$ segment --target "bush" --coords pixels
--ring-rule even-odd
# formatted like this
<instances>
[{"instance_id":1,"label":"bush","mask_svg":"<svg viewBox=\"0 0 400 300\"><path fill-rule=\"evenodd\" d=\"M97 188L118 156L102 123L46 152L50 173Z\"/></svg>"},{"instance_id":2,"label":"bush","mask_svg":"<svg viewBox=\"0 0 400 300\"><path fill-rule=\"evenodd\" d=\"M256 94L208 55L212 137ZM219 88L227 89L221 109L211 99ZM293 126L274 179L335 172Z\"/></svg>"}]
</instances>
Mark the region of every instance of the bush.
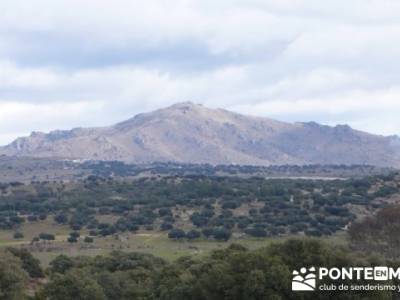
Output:
<instances>
[{"instance_id":1,"label":"bush","mask_svg":"<svg viewBox=\"0 0 400 300\"><path fill-rule=\"evenodd\" d=\"M255 228L250 228L245 230L245 233L251 236L256 237L266 237L267 235L267 231L260 227L253 227Z\"/></svg>"},{"instance_id":2,"label":"bush","mask_svg":"<svg viewBox=\"0 0 400 300\"><path fill-rule=\"evenodd\" d=\"M68 216L65 214L63 213L61 213L54 216L54 221L60 224L64 224L68 223Z\"/></svg>"},{"instance_id":3,"label":"bush","mask_svg":"<svg viewBox=\"0 0 400 300\"><path fill-rule=\"evenodd\" d=\"M201 234L199 231L195 230L190 230L186 235L186 236L189 240L193 240L199 238L200 238Z\"/></svg>"},{"instance_id":4,"label":"bush","mask_svg":"<svg viewBox=\"0 0 400 300\"><path fill-rule=\"evenodd\" d=\"M235 209L239 207L241 205L238 202L234 201L226 201L222 203L222 208L225 209Z\"/></svg>"},{"instance_id":5,"label":"bush","mask_svg":"<svg viewBox=\"0 0 400 300\"><path fill-rule=\"evenodd\" d=\"M180 229L173 229L169 232L168 236L169 238L174 239L182 239L186 237L186 235L184 231Z\"/></svg>"},{"instance_id":6,"label":"bush","mask_svg":"<svg viewBox=\"0 0 400 300\"><path fill-rule=\"evenodd\" d=\"M94 241L95 240L91 237L87 236L84 238L84 242L87 243L93 243Z\"/></svg>"},{"instance_id":7,"label":"bush","mask_svg":"<svg viewBox=\"0 0 400 300\"><path fill-rule=\"evenodd\" d=\"M50 268L51 272L55 273L59 273L63 274L67 271L74 266L73 259L65 255L58 255L54 260L50 262Z\"/></svg>"},{"instance_id":8,"label":"bush","mask_svg":"<svg viewBox=\"0 0 400 300\"><path fill-rule=\"evenodd\" d=\"M73 232L72 233L71 231L70 236L74 238L79 238L80 237L80 233L75 231Z\"/></svg>"},{"instance_id":9,"label":"bush","mask_svg":"<svg viewBox=\"0 0 400 300\"><path fill-rule=\"evenodd\" d=\"M13 236L14 239L20 239L24 238L24 237L23 233L19 232L15 232Z\"/></svg>"},{"instance_id":10,"label":"bush","mask_svg":"<svg viewBox=\"0 0 400 300\"><path fill-rule=\"evenodd\" d=\"M172 214L172 213L170 209L168 208L160 208L158 212L158 213L160 217L167 216L169 215L170 217Z\"/></svg>"},{"instance_id":11,"label":"bush","mask_svg":"<svg viewBox=\"0 0 400 300\"><path fill-rule=\"evenodd\" d=\"M55 236L53 234L45 233L40 233L39 236L40 239L45 240L55 240Z\"/></svg>"},{"instance_id":12,"label":"bush","mask_svg":"<svg viewBox=\"0 0 400 300\"><path fill-rule=\"evenodd\" d=\"M71 224L70 226L72 230L73 230L77 231L82 229L82 226L79 224Z\"/></svg>"},{"instance_id":13,"label":"bush","mask_svg":"<svg viewBox=\"0 0 400 300\"><path fill-rule=\"evenodd\" d=\"M99 233L95 230L90 230L89 233L90 236L97 236L98 234Z\"/></svg>"},{"instance_id":14,"label":"bush","mask_svg":"<svg viewBox=\"0 0 400 300\"><path fill-rule=\"evenodd\" d=\"M47 214L40 214L39 217L40 220L43 221L47 219Z\"/></svg>"},{"instance_id":15,"label":"bush","mask_svg":"<svg viewBox=\"0 0 400 300\"><path fill-rule=\"evenodd\" d=\"M173 228L173 225L169 223L162 223L160 227L161 229L161 230L165 231L170 230Z\"/></svg>"},{"instance_id":16,"label":"bush","mask_svg":"<svg viewBox=\"0 0 400 300\"><path fill-rule=\"evenodd\" d=\"M68 237L67 241L70 243L75 243L79 240L75 237L69 236L71 237Z\"/></svg>"},{"instance_id":17,"label":"bush","mask_svg":"<svg viewBox=\"0 0 400 300\"><path fill-rule=\"evenodd\" d=\"M29 215L27 218L27 219L29 222L33 222L38 221L38 216L34 215Z\"/></svg>"},{"instance_id":18,"label":"bush","mask_svg":"<svg viewBox=\"0 0 400 300\"><path fill-rule=\"evenodd\" d=\"M230 239L231 235L231 233L228 229L222 228L217 228L219 229L214 229L213 233L213 237L218 240L222 240L226 241Z\"/></svg>"}]
</instances>

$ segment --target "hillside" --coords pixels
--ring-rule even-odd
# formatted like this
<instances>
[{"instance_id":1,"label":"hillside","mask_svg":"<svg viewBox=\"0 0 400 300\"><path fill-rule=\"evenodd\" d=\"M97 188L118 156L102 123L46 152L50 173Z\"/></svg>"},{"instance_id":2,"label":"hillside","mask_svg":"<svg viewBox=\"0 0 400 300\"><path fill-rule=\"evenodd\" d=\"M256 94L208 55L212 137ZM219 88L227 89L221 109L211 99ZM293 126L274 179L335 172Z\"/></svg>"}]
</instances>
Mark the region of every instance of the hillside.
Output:
<instances>
[{"instance_id":1,"label":"hillside","mask_svg":"<svg viewBox=\"0 0 400 300\"><path fill-rule=\"evenodd\" d=\"M119 160L134 163L164 162L169 161L185 163L236 164L256 165L307 164L363 164L396 167L400 167L400 139L396 137L385 137L354 130L345 124L334 127L324 126L313 122L307 123L287 123L265 118L246 116L221 109L211 109L189 102L178 104L152 112L138 115L128 120L109 127L93 128L78 128L67 131L56 130L49 133L34 132L28 137L19 138L10 144L0 148L0 155L36 157L105 160Z\"/></svg>"}]
</instances>

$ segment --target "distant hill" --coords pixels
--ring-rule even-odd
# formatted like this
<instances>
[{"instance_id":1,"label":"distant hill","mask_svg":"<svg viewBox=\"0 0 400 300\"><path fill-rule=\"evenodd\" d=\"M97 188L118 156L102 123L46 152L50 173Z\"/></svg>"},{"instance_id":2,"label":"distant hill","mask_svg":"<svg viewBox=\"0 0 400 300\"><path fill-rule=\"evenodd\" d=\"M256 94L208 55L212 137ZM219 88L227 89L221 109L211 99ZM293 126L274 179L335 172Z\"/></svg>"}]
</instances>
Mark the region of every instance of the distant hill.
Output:
<instances>
[{"instance_id":1,"label":"distant hill","mask_svg":"<svg viewBox=\"0 0 400 300\"><path fill-rule=\"evenodd\" d=\"M20 137L10 144L0 148L0 155L79 159L108 160L118 160L134 163L167 162L225 164L267 165L298 164L364 164L380 166L400 167L400 138L375 135L355 130L346 125L340 125L333 127L320 125L316 123L287 123L265 118L241 115L222 109L211 109L190 102L180 103L148 113L138 115L128 120L110 127L92 128L78 128L66 131L56 130L49 133L34 132L28 137Z\"/></svg>"}]
</instances>

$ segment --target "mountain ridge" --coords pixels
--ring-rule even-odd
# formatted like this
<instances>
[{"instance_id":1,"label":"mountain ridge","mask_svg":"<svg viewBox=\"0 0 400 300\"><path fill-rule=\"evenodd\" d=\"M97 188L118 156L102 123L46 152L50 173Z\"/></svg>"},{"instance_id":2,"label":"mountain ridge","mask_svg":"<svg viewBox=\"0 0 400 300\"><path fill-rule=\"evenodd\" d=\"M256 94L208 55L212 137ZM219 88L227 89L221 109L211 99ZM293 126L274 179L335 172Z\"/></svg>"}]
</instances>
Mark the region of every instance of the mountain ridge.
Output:
<instances>
[{"instance_id":1,"label":"mountain ridge","mask_svg":"<svg viewBox=\"0 0 400 300\"><path fill-rule=\"evenodd\" d=\"M184 102L146 113L141 113L125 121L106 127L76 128L69 130L55 130L48 133L34 132L29 136L19 138L8 145L0 147L0 154L11 156L53 157L73 159L118 160L134 163L165 162L225 164L267 165L278 164L367 164L381 166L400 167L400 139L395 136L384 136L371 134L353 129L347 125L338 125L333 127L312 122L302 123L289 123L261 117L247 116L223 109L211 109L199 104Z\"/></svg>"}]
</instances>

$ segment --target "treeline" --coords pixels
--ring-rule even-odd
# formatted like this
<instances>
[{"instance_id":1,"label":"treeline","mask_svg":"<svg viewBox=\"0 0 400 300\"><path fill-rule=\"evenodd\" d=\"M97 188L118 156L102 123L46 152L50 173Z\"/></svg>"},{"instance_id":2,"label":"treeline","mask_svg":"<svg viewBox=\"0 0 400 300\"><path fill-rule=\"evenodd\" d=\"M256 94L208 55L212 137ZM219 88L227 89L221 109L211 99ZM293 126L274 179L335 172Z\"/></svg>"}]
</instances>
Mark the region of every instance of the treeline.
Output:
<instances>
[{"instance_id":1,"label":"treeline","mask_svg":"<svg viewBox=\"0 0 400 300\"><path fill-rule=\"evenodd\" d=\"M394 170L387 168L383 168L366 165L321 165L317 164L309 165L276 165L268 166L236 165L224 165L196 164L185 164L170 162L162 162L143 165L128 164L118 161L87 161L78 166L96 176L107 177L113 176L126 177L149 173L154 175L175 176L197 175L210 176L217 176L223 174L227 175L266 176L322 176L345 177L360 177L372 175L387 174Z\"/></svg>"},{"instance_id":2,"label":"treeline","mask_svg":"<svg viewBox=\"0 0 400 300\"><path fill-rule=\"evenodd\" d=\"M145 300L219 300L223 299L236 300L299 299L392 299L392 292L382 291L361 292L357 291L330 291L310 293L291 292L292 272L305 266L342 267L351 266L390 265L394 264L353 254L348 249L335 248L315 240L289 240L283 243L273 244L264 248L250 251L242 246L233 244L226 249L214 251L204 257L183 257L174 262L168 262L148 254L113 252L108 255L92 257L69 257L62 255L54 259L46 272L46 280L41 281L30 294L35 294L29 299L44 300L68 300L75 299L108 300L140 299ZM32 267L35 263L25 263L33 260L27 253L14 255L11 249L0 254L0 299L15 300L25 299L27 281L42 276L41 272ZM318 281L318 284L331 284L328 280Z\"/></svg>"}]
</instances>

